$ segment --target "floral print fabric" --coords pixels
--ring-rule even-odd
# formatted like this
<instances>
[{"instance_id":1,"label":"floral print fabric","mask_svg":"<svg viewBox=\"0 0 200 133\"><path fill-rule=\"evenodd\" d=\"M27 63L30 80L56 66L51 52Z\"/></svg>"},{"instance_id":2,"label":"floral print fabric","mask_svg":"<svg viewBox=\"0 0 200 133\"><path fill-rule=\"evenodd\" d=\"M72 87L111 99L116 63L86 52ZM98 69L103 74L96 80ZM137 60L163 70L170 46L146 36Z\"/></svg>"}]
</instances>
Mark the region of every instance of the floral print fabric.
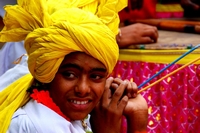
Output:
<instances>
[{"instance_id":1,"label":"floral print fabric","mask_svg":"<svg viewBox=\"0 0 200 133\"><path fill-rule=\"evenodd\" d=\"M147 90L141 93L147 101L148 105L148 111L149 115L148 122L148 133L196 133L200 132L200 126L199 128L200 122L200 65L193 64L183 69L171 76L163 80L159 83L153 86ZM111 76L121 77L123 79L127 79L131 80L135 82L139 85L148 79L160 70L169 64L164 64L145 62L118 61L118 62ZM180 64L175 64L153 79L150 83L152 83L157 80L180 67ZM123 133L127 132L126 131L126 120L123 120Z\"/></svg>"}]
</instances>

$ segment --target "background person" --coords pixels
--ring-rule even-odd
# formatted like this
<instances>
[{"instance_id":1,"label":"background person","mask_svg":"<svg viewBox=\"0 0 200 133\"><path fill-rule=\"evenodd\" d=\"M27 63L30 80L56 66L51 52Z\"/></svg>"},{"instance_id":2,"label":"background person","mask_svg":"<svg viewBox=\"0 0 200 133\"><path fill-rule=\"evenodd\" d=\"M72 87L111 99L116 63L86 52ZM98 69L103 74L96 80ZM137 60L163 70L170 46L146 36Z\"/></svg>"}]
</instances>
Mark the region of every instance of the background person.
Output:
<instances>
[{"instance_id":1,"label":"background person","mask_svg":"<svg viewBox=\"0 0 200 133\"><path fill-rule=\"evenodd\" d=\"M23 41L18 41L20 42L2 42L2 48L0 50L0 76L4 74L5 72L11 68L13 68L16 64L12 63L14 62L21 56L26 53L26 50L24 48ZM16 0L1 0L0 3L0 17L3 18L4 14L5 14L5 10L3 8L5 5L16 4ZM24 65L21 67L24 67L26 60L27 62L26 58L22 58L21 62L22 63L18 65ZM3 28L3 22L0 22L2 26L0 30ZM19 77L25 73L20 73L19 76ZM4 19L0 19L0 21L4 21L2 20ZM12 77L15 79L18 79L16 78ZM18 71L15 72L18 73Z\"/></svg>"},{"instance_id":2,"label":"background person","mask_svg":"<svg viewBox=\"0 0 200 133\"><path fill-rule=\"evenodd\" d=\"M0 85L0 91L7 87L10 84L22 76L28 73L29 73L27 65L27 57L25 56L23 56L18 64L14 64L14 62L24 54L26 53L26 50L24 48L23 40L18 42L1 42L2 46L0 49ZM16 4L16 0L4 0L0 1L0 18L2 18L0 23L2 25L0 30L2 29L4 25L3 20L4 14L5 16L5 11L3 7L6 5L9 5ZM16 67L13 69L11 68Z\"/></svg>"},{"instance_id":3,"label":"background person","mask_svg":"<svg viewBox=\"0 0 200 133\"><path fill-rule=\"evenodd\" d=\"M157 27L145 24L140 23L132 24L129 23L129 20L133 18L142 19L147 18L151 18L155 17L154 15L155 11L154 7L154 1L156 0L151 1L147 0L130 0L128 1L128 5L126 8L119 12L120 19L121 23L120 25L121 35L118 35L117 37L117 41L120 48L127 48L131 45L144 44L149 44L157 42L157 40L159 36Z\"/></svg>"}]
</instances>

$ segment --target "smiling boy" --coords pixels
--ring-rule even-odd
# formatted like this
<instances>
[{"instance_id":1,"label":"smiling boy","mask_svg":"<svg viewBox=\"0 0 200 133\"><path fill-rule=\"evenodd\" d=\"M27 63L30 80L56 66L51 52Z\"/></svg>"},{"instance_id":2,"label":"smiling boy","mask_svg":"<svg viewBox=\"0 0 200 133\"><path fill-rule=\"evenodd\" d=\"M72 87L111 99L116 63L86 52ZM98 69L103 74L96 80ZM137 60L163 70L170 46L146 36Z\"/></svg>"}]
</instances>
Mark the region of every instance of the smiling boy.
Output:
<instances>
[{"instance_id":1,"label":"smiling boy","mask_svg":"<svg viewBox=\"0 0 200 133\"><path fill-rule=\"evenodd\" d=\"M18 5L9 6L5 6L6 14L4 18L5 22L5 26L0 35L0 41L17 41L24 40L24 46L28 55L28 66L30 73L25 75L11 84L0 93L0 132L19 133L23 132L28 133L49 133L53 132L82 133L87 132L102 133L116 133L121 131L121 121L123 114L127 119L129 133L140 132L145 132L147 123L147 104L143 97L137 93L137 87L135 83L117 78L109 77L118 59L119 53L119 49L115 38L118 31L118 26L119 22L118 13L126 4L126 2L113 0L104 1L88 0L73 1L59 0L18 0Z\"/></svg>"}]
</instances>

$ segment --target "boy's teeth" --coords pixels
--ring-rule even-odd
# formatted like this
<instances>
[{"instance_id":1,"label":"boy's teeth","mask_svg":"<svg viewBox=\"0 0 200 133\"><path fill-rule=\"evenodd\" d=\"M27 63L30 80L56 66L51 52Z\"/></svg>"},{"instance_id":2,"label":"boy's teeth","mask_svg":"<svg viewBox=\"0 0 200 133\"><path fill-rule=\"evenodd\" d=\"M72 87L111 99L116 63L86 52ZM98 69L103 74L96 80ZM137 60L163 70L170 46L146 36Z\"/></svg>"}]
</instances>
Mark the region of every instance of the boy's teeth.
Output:
<instances>
[{"instance_id":1,"label":"boy's teeth","mask_svg":"<svg viewBox=\"0 0 200 133\"><path fill-rule=\"evenodd\" d=\"M85 104L89 101L80 101L72 100L70 101L76 104Z\"/></svg>"}]
</instances>

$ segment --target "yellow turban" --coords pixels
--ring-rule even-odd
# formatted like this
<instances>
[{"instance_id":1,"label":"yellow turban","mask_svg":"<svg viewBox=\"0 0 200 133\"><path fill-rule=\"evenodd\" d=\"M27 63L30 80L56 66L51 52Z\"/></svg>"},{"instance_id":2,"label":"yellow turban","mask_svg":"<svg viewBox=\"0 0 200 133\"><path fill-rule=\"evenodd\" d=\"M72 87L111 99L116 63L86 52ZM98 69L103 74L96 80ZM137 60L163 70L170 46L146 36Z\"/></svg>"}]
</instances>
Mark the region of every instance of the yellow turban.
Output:
<instances>
[{"instance_id":1,"label":"yellow turban","mask_svg":"<svg viewBox=\"0 0 200 133\"><path fill-rule=\"evenodd\" d=\"M24 46L28 55L28 66L31 74L27 74L9 86L0 93L0 132L2 133L6 132L13 114L17 109L28 101L29 95L26 91L29 86L31 85L34 78L43 83L48 83L52 81L61 63L66 55L72 52L81 51L90 55L102 62L107 68L109 73L111 73L117 61L119 52L118 51L118 46L116 42L115 37L118 32L119 21L118 12L124 8L127 4L127 0L18 0L18 5L9 5L5 6L6 13L4 19L5 26L0 33L0 42L20 41L24 39Z\"/></svg>"}]
</instances>

